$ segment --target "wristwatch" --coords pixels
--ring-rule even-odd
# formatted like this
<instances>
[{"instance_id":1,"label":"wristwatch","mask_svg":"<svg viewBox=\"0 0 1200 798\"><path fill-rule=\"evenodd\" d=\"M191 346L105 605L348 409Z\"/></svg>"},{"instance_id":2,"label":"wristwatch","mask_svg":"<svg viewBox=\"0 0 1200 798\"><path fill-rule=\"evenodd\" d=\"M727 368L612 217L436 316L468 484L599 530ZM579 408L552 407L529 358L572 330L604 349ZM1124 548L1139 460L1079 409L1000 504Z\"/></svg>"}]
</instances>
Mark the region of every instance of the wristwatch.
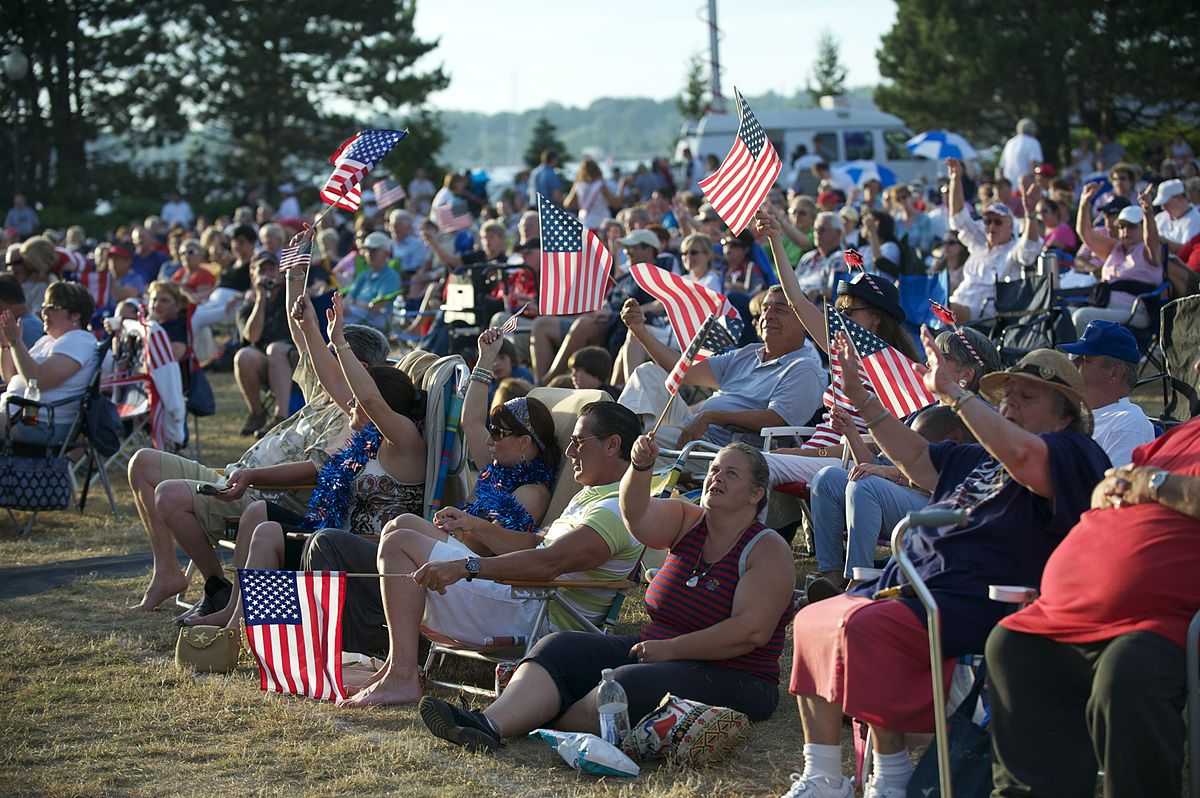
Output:
<instances>
[{"instance_id":1,"label":"wristwatch","mask_svg":"<svg viewBox=\"0 0 1200 798\"><path fill-rule=\"evenodd\" d=\"M1170 475L1169 471L1165 469L1159 469L1149 477L1147 484L1148 492L1151 499L1157 503L1159 500L1159 491L1166 482Z\"/></svg>"},{"instance_id":2,"label":"wristwatch","mask_svg":"<svg viewBox=\"0 0 1200 798\"><path fill-rule=\"evenodd\" d=\"M466 581L471 581L480 573L481 563L479 559L473 556L466 558L465 567L467 574Z\"/></svg>"}]
</instances>

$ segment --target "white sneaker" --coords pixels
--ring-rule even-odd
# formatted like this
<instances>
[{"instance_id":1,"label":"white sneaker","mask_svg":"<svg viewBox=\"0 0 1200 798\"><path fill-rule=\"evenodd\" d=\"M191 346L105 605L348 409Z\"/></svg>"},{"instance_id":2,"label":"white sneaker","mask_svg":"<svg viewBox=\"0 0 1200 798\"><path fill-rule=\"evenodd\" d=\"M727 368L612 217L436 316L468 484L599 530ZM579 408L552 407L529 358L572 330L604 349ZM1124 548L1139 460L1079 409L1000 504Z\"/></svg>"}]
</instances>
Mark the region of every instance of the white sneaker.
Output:
<instances>
[{"instance_id":1,"label":"white sneaker","mask_svg":"<svg viewBox=\"0 0 1200 798\"><path fill-rule=\"evenodd\" d=\"M873 777L866 784L864 789L863 798L906 798L906 789L883 785Z\"/></svg>"},{"instance_id":2,"label":"white sneaker","mask_svg":"<svg viewBox=\"0 0 1200 798\"><path fill-rule=\"evenodd\" d=\"M792 773L790 777L792 782L790 789L780 798L854 798L854 792L850 780L841 775L837 784L824 776L807 776L797 773Z\"/></svg>"}]
</instances>

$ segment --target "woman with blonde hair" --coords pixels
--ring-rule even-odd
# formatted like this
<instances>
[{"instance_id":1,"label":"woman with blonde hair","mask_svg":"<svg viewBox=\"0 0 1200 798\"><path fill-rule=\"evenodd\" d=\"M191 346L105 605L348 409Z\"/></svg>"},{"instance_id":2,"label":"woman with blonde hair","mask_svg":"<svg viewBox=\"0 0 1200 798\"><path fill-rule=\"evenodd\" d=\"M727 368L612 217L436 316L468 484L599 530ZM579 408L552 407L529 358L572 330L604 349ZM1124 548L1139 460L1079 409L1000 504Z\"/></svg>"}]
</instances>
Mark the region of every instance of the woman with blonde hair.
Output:
<instances>
[{"instance_id":1,"label":"woman with blonde hair","mask_svg":"<svg viewBox=\"0 0 1200 798\"><path fill-rule=\"evenodd\" d=\"M573 184L564 201L564 208L577 211L581 223L590 230L596 231L606 219L611 218L610 208L620 208L622 204L619 199L610 193L599 166L593 158L583 158Z\"/></svg>"},{"instance_id":2,"label":"woman with blonde hair","mask_svg":"<svg viewBox=\"0 0 1200 798\"><path fill-rule=\"evenodd\" d=\"M34 236L24 241L19 247L19 251L9 256L8 267L21 283L30 312L36 314L40 312L47 287L58 279L53 273L54 268L58 263L58 254L54 244L50 239L43 236Z\"/></svg>"}]
</instances>

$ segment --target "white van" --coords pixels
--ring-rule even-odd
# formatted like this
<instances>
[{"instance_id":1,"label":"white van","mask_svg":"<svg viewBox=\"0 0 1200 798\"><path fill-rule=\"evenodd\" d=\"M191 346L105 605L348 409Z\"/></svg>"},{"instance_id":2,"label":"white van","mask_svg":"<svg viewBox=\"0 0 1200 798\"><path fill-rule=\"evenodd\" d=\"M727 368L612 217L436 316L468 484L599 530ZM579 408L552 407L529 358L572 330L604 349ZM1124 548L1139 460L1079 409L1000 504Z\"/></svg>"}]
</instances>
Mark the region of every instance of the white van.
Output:
<instances>
[{"instance_id":1,"label":"white van","mask_svg":"<svg viewBox=\"0 0 1200 798\"><path fill-rule=\"evenodd\" d=\"M781 183L786 181L791 170L792 156L798 145L806 146L809 155L821 155L830 163L859 160L875 161L891 170L901 183L922 176L931 181L937 173L937 165L926 158L915 156L906 149L905 142L914 135L900 118L880 111L846 107L755 114L785 165L780 178ZM731 148L740 121L736 113L706 115L695 125L685 124L676 149L676 161L682 161L682 149L689 146L694 156L704 160L711 154L722 160Z\"/></svg>"}]
</instances>

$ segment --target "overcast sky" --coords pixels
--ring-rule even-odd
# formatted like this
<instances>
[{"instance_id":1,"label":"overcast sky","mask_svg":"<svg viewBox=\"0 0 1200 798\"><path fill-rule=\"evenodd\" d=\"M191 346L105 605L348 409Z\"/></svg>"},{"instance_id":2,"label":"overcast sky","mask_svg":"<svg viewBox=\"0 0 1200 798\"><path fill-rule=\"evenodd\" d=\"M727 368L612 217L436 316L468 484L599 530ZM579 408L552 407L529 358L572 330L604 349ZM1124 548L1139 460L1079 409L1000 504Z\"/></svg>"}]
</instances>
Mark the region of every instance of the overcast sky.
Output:
<instances>
[{"instance_id":1,"label":"overcast sky","mask_svg":"<svg viewBox=\"0 0 1200 798\"><path fill-rule=\"evenodd\" d=\"M601 96L667 98L679 94L684 84L687 58L694 52L708 53L708 25L699 18L706 14L706 0L610 0L603 2L512 0L428 0L418 4L415 25L421 38L441 37L430 61L443 64L451 76L451 86L431 97L436 108L488 112L535 109L550 101L582 107ZM734 84L747 95L771 90L787 95L806 86L819 32L826 27L839 39L850 86L874 84L879 80L875 51L895 20L896 6L892 0L845 0L831 3L812 0L758 0L736 3L726 1L718 6L723 93L728 97Z\"/></svg>"}]
</instances>

